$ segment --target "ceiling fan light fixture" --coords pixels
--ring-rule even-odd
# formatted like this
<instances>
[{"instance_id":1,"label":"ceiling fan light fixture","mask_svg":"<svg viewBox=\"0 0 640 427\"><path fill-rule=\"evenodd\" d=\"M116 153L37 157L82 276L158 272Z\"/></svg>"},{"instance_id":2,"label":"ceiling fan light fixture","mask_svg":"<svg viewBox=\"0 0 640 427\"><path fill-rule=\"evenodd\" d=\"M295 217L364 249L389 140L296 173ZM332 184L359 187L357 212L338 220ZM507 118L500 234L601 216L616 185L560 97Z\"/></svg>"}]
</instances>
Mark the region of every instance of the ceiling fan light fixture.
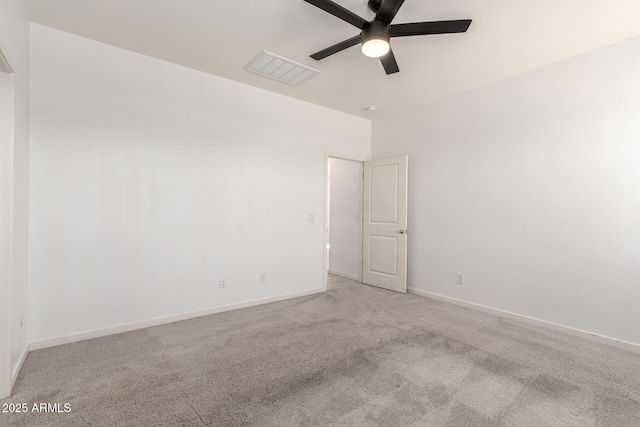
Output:
<instances>
[{"instance_id":1,"label":"ceiling fan light fixture","mask_svg":"<svg viewBox=\"0 0 640 427\"><path fill-rule=\"evenodd\" d=\"M382 57L388 53L390 49L389 39L390 41L389 26L383 22L377 21L374 20L363 28L362 35L362 50L363 54L369 57L376 58Z\"/></svg>"},{"instance_id":2,"label":"ceiling fan light fixture","mask_svg":"<svg viewBox=\"0 0 640 427\"><path fill-rule=\"evenodd\" d=\"M367 41L362 44L362 50L363 54L369 57L374 58L378 58L387 54L390 49L390 45L386 40L378 39L372 39Z\"/></svg>"}]
</instances>

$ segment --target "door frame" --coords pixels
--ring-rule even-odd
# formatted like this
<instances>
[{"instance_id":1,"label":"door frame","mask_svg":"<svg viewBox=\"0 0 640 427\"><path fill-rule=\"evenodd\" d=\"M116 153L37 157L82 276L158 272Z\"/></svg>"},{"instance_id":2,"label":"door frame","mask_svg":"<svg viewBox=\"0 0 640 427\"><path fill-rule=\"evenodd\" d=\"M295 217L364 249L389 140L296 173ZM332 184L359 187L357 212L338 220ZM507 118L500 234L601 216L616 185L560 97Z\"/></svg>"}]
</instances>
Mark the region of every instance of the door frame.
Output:
<instances>
[{"instance_id":1,"label":"door frame","mask_svg":"<svg viewBox=\"0 0 640 427\"><path fill-rule=\"evenodd\" d=\"M13 193L14 189L14 112L15 86L14 73L7 59L0 49L0 400L11 395L13 385L12 364L12 341L13 287L14 201Z\"/></svg>"},{"instance_id":2,"label":"door frame","mask_svg":"<svg viewBox=\"0 0 640 427\"><path fill-rule=\"evenodd\" d=\"M323 291L327 292L327 287L329 264L329 249L327 245L329 238L330 200L330 187L329 164L329 158L352 161L361 163L364 169L364 162L370 159L360 157L331 152L325 151L324 156L324 198L323 233ZM358 282L362 282L362 264L363 258L362 250L363 236L362 223L364 196L364 186L363 193L360 198L360 221L358 245ZM364 183L364 174L361 178Z\"/></svg>"}]
</instances>

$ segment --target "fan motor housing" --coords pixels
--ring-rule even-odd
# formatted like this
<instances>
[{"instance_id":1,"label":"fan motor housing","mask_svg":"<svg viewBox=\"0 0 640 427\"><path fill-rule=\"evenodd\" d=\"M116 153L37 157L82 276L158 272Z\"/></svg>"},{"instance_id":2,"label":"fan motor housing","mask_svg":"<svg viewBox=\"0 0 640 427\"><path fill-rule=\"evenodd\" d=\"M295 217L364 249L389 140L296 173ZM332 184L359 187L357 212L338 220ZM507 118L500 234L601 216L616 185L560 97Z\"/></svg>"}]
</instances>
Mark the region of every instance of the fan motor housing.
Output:
<instances>
[{"instance_id":1,"label":"fan motor housing","mask_svg":"<svg viewBox=\"0 0 640 427\"><path fill-rule=\"evenodd\" d=\"M363 42L373 39L380 39L385 40L388 42L390 38L390 32L389 25L383 22L375 20L364 26L362 30L362 38Z\"/></svg>"}]
</instances>

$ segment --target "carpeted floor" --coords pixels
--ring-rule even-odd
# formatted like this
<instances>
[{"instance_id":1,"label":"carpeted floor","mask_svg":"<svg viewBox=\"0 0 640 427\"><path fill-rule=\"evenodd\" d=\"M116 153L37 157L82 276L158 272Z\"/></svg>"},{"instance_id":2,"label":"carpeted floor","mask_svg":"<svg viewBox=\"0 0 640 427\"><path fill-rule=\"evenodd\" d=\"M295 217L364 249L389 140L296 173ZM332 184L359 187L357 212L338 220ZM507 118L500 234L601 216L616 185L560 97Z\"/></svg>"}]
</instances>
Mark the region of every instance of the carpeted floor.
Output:
<instances>
[{"instance_id":1,"label":"carpeted floor","mask_svg":"<svg viewBox=\"0 0 640 427\"><path fill-rule=\"evenodd\" d=\"M14 390L14 396L0 403L27 403L30 411L34 402L70 404L70 413L0 414L1 426L324 426L604 426L640 426L640 352L607 345L423 297L393 293L335 277L326 293L30 352Z\"/></svg>"}]
</instances>

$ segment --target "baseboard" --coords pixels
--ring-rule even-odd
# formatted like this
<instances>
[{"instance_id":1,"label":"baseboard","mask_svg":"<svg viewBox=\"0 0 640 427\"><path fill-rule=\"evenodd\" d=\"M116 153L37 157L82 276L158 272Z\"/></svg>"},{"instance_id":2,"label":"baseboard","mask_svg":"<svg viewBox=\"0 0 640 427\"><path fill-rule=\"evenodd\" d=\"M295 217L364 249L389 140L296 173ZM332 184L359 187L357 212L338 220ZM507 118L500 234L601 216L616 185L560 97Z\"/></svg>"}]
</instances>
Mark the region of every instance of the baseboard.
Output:
<instances>
[{"instance_id":1,"label":"baseboard","mask_svg":"<svg viewBox=\"0 0 640 427\"><path fill-rule=\"evenodd\" d=\"M407 288L408 293L451 303L461 306L478 310L499 316L546 328L580 337L633 351L640 351L640 345L635 343L600 335L590 332L522 315L482 305L453 298L412 288Z\"/></svg>"},{"instance_id":2,"label":"baseboard","mask_svg":"<svg viewBox=\"0 0 640 427\"><path fill-rule=\"evenodd\" d=\"M17 380L19 374L26 359L29 349L29 345L26 345L23 350L18 360L18 363L13 367L12 376L11 387L12 389Z\"/></svg>"},{"instance_id":3,"label":"baseboard","mask_svg":"<svg viewBox=\"0 0 640 427\"><path fill-rule=\"evenodd\" d=\"M130 323L102 329L73 334L31 342L29 345L29 351L41 349L74 342L121 333L170 323L233 310L244 308L306 296L324 292L323 288L318 288L299 292L254 300L233 304L168 316Z\"/></svg>"},{"instance_id":4,"label":"baseboard","mask_svg":"<svg viewBox=\"0 0 640 427\"><path fill-rule=\"evenodd\" d=\"M334 275L357 281L358 281L361 279L357 276L352 275L345 273L343 273L331 270L328 270L328 273Z\"/></svg>"}]
</instances>

